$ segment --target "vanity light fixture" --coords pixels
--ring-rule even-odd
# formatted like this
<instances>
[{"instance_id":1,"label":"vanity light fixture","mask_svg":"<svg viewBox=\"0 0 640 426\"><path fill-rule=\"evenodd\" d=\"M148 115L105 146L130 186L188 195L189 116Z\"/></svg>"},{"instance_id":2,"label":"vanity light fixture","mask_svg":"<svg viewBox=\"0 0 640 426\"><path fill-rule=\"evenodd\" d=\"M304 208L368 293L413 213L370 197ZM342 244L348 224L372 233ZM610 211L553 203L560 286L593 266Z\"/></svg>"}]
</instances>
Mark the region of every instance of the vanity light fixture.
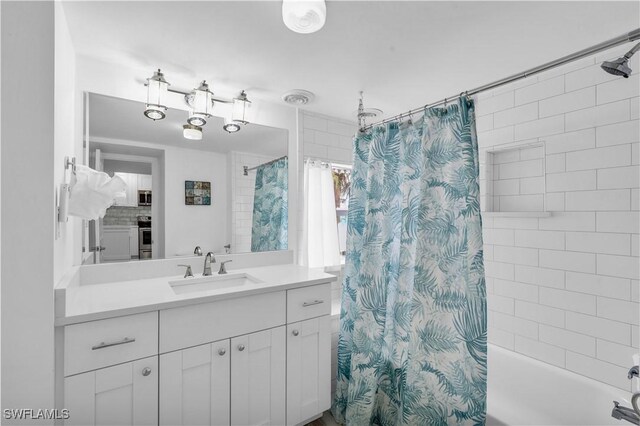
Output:
<instances>
[{"instance_id":1,"label":"vanity light fixture","mask_svg":"<svg viewBox=\"0 0 640 426\"><path fill-rule=\"evenodd\" d=\"M203 80L198 88L195 89L185 96L185 102L192 108L191 113L188 119L188 123L200 127L206 125L206 120L211 117L211 111L214 105L213 94L209 89L208 84Z\"/></svg>"},{"instance_id":2,"label":"vanity light fixture","mask_svg":"<svg viewBox=\"0 0 640 426\"><path fill-rule=\"evenodd\" d=\"M170 84L164 79L164 75L159 68L158 70L154 72L153 76L147 79L147 100L144 115L148 118L155 121L164 119L167 108L164 104L166 94Z\"/></svg>"},{"instance_id":3,"label":"vanity light fixture","mask_svg":"<svg viewBox=\"0 0 640 426\"><path fill-rule=\"evenodd\" d=\"M247 117L247 109L251 106L251 102L247 98L246 91L242 90L239 96L233 99L233 106L231 118L232 122L240 123L244 125L248 124Z\"/></svg>"},{"instance_id":4,"label":"vanity light fixture","mask_svg":"<svg viewBox=\"0 0 640 426\"><path fill-rule=\"evenodd\" d=\"M164 104L166 93L170 92L182 95L189 108L189 114L187 120L187 124L183 125L183 136L190 140L202 140L202 128L212 116L212 110L216 102L233 104L230 119L225 118L223 129L229 133L234 133L240 130L242 125L248 124L247 113L251 104L244 90L236 97L232 99L216 98L204 79L198 87L189 92L183 91L173 88L168 84L159 68L152 77L146 79L147 93L147 100L145 112L145 116L155 121L165 118L165 112L168 108Z\"/></svg>"},{"instance_id":5,"label":"vanity light fixture","mask_svg":"<svg viewBox=\"0 0 640 426\"><path fill-rule=\"evenodd\" d=\"M197 126L192 124L187 124L183 125L183 137L190 140L202 140L202 127Z\"/></svg>"},{"instance_id":6,"label":"vanity light fixture","mask_svg":"<svg viewBox=\"0 0 640 426\"><path fill-rule=\"evenodd\" d=\"M297 33L307 34L315 32L319 30L324 26L326 19L326 4L324 0L283 0L282 9L283 20L286 26L291 30Z\"/></svg>"},{"instance_id":7,"label":"vanity light fixture","mask_svg":"<svg viewBox=\"0 0 640 426\"><path fill-rule=\"evenodd\" d=\"M233 133L238 132L241 128L239 123L233 120L230 120L226 118L225 117L224 122L223 129L229 133Z\"/></svg>"}]
</instances>

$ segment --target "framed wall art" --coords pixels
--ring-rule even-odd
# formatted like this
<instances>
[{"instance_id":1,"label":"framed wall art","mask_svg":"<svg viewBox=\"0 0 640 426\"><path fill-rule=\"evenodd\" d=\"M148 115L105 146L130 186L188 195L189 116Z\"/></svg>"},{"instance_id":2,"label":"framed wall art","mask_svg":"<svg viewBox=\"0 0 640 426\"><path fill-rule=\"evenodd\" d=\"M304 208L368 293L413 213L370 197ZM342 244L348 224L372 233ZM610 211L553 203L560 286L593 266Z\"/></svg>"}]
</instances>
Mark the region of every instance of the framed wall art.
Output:
<instances>
[{"instance_id":1,"label":"framed wall art","mask_svg":"<svg viewBox=\"0 0 640 426\"><path fill-rule=\"evenodd\" d=\"M211 183L203 181L185 181L185 205L211 205Z\"/></svg>"}]
</instances>

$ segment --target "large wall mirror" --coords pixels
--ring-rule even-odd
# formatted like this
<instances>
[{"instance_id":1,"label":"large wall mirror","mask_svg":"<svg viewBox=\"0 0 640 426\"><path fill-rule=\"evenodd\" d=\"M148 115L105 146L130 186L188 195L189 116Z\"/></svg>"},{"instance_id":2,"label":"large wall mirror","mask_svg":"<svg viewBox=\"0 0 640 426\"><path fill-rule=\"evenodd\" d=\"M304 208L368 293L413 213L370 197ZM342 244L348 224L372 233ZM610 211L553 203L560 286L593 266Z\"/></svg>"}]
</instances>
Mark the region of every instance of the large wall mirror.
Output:
<instances>
[{"instance_id":1,"label":"large wall mirror","mask_svg":"<svg viewBox=\"0 0 640 426\"><path fill-rule=\"evenodd\" d=\"M183 126L189 113L169 108L163 120L153 121L143 115L144 103L95 94L88 94L88 140L86 156L89 166L125 180L127 187L102 219L88 222L85 240L94 253L91 257L100 262L127 261L193 255L195 247L199 246L203 252L234 253L286 250L288 238L288 130L253 124L244 125L237 133L227 133L223 128L223 118L212 117L204 127L201 141L183 137Z\"/></svg>"}]
</instances>

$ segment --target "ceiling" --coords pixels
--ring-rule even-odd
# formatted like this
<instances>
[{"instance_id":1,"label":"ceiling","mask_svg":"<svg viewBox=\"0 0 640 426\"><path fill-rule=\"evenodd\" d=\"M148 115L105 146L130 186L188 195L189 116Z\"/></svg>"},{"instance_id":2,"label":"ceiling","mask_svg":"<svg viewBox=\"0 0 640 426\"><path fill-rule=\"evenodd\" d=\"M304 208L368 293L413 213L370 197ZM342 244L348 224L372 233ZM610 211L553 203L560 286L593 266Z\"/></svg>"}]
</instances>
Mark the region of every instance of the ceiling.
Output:
<instances>
[{"instance_id":1,"label":"ceiling","mask_svg":"<svg viewBox=\"0 0 640 426\"><path fill-rule=\"evenodd\" d=\"M328 1L326 25L314 34L297 34L288 30L282 22L281 1L164 1L160 2L69 1L63 3L76 53L127 66L149 68L148 75L136 76L142 80L160 66L170 82L173 76L192 79L195 86L199 80L208 79L217 94L232 96L244 88L250 97L280 103L282 93L292 89L305 89L316 93L316 100L304 109L354 121L360 89L364 91L365 107L381 108L387 117L525 70L630 31L640 26L640 2L588 1L501 2L423 1Z\"/></svg>"},{"instance_id":2,"label":"ceiling","mask_svg":"<svg viewBox=\"0 0 640 426\"><path fill-rule=\"evenodd\" d=\"M144 116L144 103L101 95L89 94L89 129L92 140L114 140L135 141L167 146L196 149L224 153L232 151L247 152L277 157L286 155L288 147L288 135L286 130L253 124L244 125L239 132L230 134L222 129L223 119L216 117L211 118L203 128L203 139L199 141L188 140L182 137L182 127L186 122L187 112L174 109L168 109L164 120L152 121ZM120 153L112 150L108 148L109 152Z\"/></svg>"}]
</instances>

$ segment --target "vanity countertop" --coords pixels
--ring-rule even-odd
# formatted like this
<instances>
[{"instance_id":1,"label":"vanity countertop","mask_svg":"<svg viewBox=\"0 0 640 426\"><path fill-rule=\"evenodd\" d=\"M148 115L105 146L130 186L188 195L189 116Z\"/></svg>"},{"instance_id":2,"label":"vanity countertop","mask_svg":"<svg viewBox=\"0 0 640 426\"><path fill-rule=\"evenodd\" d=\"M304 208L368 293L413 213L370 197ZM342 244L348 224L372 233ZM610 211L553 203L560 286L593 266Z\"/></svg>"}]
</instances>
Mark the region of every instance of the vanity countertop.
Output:
<instances>
[{"instance_id":1,"label":"vanity countertop","mask_svg":"<svg viewBox=\"0 0 640 426\"><path fill-rule=\"evenodd\" d=\"M251 295L256 294L290 289L335 281L336 277L318 270L291 264L246 268L229 270L229 275L241 273L245 273L261 281L244 285L240 288L226 287L191 293L176 294L170 285L170 281L183 280L183 275L179 275L95 284L75 285L71 284L58 290L64 291L63 312L56 311L55 325L60 326L89 321L146 312ZM195 278L199 278L202 274L194 272ZM216 263L211 266L216 269ZM213 276L218 275L214 271Z\"/></svg>"}]
</instances>

